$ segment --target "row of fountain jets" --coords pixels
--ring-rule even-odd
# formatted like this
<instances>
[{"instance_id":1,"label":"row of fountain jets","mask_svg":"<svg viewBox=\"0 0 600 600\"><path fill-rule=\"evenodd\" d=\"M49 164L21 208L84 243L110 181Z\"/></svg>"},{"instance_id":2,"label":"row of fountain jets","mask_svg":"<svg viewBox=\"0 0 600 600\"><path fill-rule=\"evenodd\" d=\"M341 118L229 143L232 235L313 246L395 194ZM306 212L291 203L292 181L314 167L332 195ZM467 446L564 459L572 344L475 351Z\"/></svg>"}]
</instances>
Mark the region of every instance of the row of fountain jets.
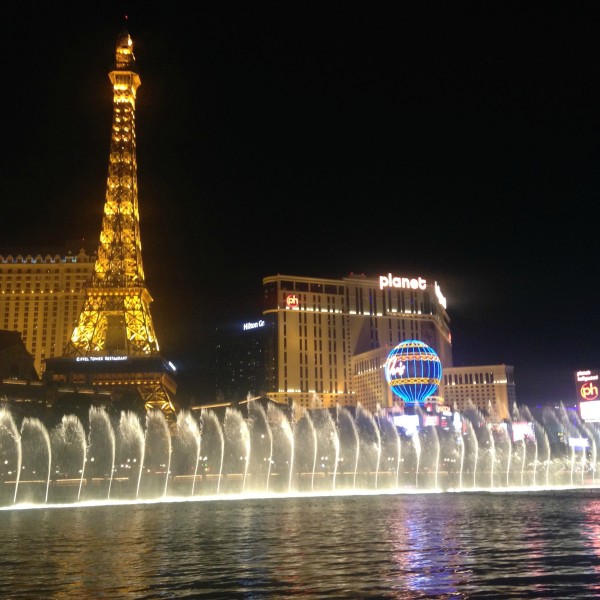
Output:
<instances>
[{"instance_id":1,"label":"row of fountain jets","mask_svg":"<svg viewBox=\"0 0 600 600\"><path fill-rule=\"evenodd\" d=\"M536 420L526 406L518 409L510 422L492 423L475 407L453 415L446 426L425 425L424 415L417 409L420 425L413 434L397 427L381 409L374 414L360 407L306 411L297 421L276 405L249 401L246 417L238 408L229 407L219 416L209 408L199 412L179 411L175 425L171 427L160 410L149 410L144 416L124 410L115 423L105 407L91 406L85 427L78 415L65 415L50 431L40 419L26 416L18 425L9 407L0 408L0 466L3 485L0 502L4 506L68 502L133 500L237 494L356 493L363 491L414 491L535 489L556 486L595 486L600 432L596 424L582 422L577 415L563 407L545 409L540 420ZM516 423L527 425L517 435ZM580 440L579 447L568 440Z\"/></svg>"}]
</instances>

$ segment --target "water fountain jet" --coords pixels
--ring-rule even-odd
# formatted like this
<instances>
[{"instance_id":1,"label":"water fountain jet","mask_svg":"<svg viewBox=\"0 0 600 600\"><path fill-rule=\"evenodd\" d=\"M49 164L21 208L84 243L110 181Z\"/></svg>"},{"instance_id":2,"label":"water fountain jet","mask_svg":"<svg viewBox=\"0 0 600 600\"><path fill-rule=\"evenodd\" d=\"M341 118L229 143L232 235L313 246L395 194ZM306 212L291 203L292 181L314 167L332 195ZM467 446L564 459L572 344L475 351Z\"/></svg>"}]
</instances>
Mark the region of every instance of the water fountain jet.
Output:
<instances>
[{"instance_id":1,"label":"water fountain jet","mask_svg":"<svg viewBox=\"0 0 600 600\"><path fill-rule=\"evenodd\" d=\"M140 414L124 411L117 417L103 407L90 409L87 419L65 414L58 424L49 430L40 418L26 417L20 423L6 407L0 411L0 464L3 480L1 506L74 502L144 502L162 500L284 494L408 493L441 491L494 491L506 489L545 489L555 487L595 487L596 452L599 424L578 422L573 416L559 411L553 421L547 414L537 421L525 410L515 413L516 421L489 424L479 412L456 412L436 427L417 410L418 426L409 432L395 425L388 414L378 406L374 415L364 408L311 409L294 418L300 409L269 404L262 406L251 399L243 409L231 405L220 414L208 408L197 412L181 411L175 427L169 427L160 411L148 411L144 420ZM587 440L585 449L568 445L569 436Z\"/></svg>"}]
</instances>

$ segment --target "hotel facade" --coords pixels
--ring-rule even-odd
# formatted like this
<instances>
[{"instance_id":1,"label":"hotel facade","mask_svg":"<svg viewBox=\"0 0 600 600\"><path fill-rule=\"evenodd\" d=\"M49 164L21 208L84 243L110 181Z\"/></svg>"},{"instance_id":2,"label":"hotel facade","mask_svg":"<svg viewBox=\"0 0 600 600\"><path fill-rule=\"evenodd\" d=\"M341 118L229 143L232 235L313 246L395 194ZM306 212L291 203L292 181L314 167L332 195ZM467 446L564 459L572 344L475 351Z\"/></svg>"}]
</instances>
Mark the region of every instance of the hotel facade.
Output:
<instances>
[{"instance_id":1,"label":"hotel facade","mask_svg":"<svg viewBox=\"0 0 600 600\"><path fill-rule=\"evenodd\" d=\"M510 419L516 404L516 393L514 371L514 366L500 364L498 365L465 366L448 368L443 371L442 382L440 389L444 400L444 404L450 408L462 412L474 407L487 413L494 422Z\"/></svg>"},{"instance_id":2,"label":"hotel facade","mask_svg":"<svg viewBox=\"0 0 600 600\"><path fill-rule=\"evenodd\" d=\"M269 338L265 351L266 367L266 395L276 402L293 405L301 410L305 409L360 405L369 410L401 406L401 400L390 391L382 378L385 361L389 352L399 343L408 339L419 339L434 349L444 367L452 367L452 345L445 299L437 282L425 278L387 273L373 278L360 274L352 274L341 279L329 279L284 275L269 276L263 279L264 302L263 317L273 333Z\"/></svg>"},{"instance_id":3,"label":"hotel facade","mask_svg":"<svg viewBox=\"0 0 600 600\"><path fill-rule=\"evenodd\" d=\"M64 247L24 251L4 251L0 256L0 329L19 332L27 349L33 357L36 373L41 377L44 371L44 359L62 354L80 314L85 297L84 286L90 279L94 270L95 254L76 243L66 243Z\"/></svg>"}]
</instances>

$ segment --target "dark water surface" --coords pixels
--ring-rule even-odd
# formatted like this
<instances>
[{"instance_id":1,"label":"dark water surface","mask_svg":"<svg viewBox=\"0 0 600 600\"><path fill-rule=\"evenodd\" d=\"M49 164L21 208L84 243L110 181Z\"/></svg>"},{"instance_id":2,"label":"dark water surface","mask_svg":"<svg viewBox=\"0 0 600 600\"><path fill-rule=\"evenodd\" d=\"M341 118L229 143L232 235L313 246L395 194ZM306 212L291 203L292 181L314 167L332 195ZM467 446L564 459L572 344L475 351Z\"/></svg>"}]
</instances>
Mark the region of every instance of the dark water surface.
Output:
<instances>
[{"instance_id":1,"label":"dark water surface","mask_svg":"<svg viewBox=\"0 0 600 600\"><path fill-rule=\"evenodd\" d=\"M248 599L271 598L600 598L600 490L550 492L403 494L220 500L0 510L0 598L14 599L67 598L199 598Z\"/></svg>"}]
</instances>

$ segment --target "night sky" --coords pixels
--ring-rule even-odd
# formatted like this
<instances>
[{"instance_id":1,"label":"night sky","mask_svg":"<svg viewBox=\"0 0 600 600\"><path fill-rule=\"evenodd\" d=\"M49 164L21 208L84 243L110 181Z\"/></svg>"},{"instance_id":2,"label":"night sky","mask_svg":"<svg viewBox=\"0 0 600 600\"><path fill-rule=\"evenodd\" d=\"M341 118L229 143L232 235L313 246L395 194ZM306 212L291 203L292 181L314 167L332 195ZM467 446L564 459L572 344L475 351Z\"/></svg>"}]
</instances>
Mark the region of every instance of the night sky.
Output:
<instances>
[{"instance_id":1,"label":"night sky","mask_svg":"<svg viewBox=\"0 0 600 600\"><path fill-rule=\"evenodd\" d=\"M163 354L179 367L181 395L200 402L214 399L210 378L216 326L257 317L265 275L283 274L341 278L352 272L374 277L390 272L436 279L448 300L455 365L513 364L519 403L574 401L574 370L600 367L599 221L600 168L600 5L590 2L496 3L308 2L205 2L186 9L123 8L104 3L74 11L59 2L39 11L5 13L0 28L3 50L2 134L0 247L59 244L72 237L98 241L104 201L112 112L112 90L108 77L125 14L142 83L137 96L137 158L143 256L153 319Z\"/></svg>"}]
</instances>

